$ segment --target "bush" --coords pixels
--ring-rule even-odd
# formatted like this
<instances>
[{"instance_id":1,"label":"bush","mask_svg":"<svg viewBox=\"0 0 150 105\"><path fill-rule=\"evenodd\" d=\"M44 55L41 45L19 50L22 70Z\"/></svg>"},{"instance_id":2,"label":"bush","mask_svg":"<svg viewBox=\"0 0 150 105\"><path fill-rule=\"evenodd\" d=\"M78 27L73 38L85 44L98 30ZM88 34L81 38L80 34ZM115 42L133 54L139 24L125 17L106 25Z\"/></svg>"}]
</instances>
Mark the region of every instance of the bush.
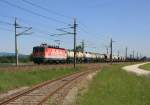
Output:
<instances>
[{"instance_id":1,"label":"bush","mask_svg":"<svg viewBox=\"0 0 150 105\"><path fill-rule=\"evenodd\" d=\"M0 59L0 63L15 63L16 59L15 56L1 56ZM19 61L23 63L26 63L32 61L31 56L32 55L28 56L29 55L25 56L19 56Z\"/></svg>"}]
</instances>

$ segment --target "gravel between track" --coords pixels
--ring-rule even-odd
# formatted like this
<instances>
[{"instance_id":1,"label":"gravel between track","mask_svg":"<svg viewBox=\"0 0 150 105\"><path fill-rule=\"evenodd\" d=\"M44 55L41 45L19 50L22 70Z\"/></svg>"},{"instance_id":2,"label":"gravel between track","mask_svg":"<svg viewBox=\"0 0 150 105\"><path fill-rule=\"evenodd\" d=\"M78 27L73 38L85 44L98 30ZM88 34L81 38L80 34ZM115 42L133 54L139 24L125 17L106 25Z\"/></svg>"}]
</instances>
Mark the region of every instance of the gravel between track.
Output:
<instances>
[{"instance_id":1,"label":"gravel between track","mask_svg":"<svg viewBox=\"0 0 150 105\"><path fill-rule=\"evenodd\" d=\"M128 66L123 67L122 69L128 71L126 72L130 72L134 73L139 76L146 75L150 75L150 71L144 70L145 69L140 69L139 66L149 63L150 62L145 62L147 63L142 63Z\"/></svg>"},{"instance_id":2,"label":"gravel between track","mask_svg":"<svg viewBox=\"0 0 150 105\"><path fill-rule=\"evenodd\" d=\"M91 65L87 64L83 66L85 67L81 68L85 70L81 70L83 71L86 70L84 71L89 70L95 70L96 69L97 70L98 68L99 70L102 65L98 64L89 64ZM14 102L10 104L16 104L17 102L16 103ZM55 89L55 88L51 88L51 89ZM57 84L56 88L57 87L58 86ZM47 90L43 90L45 91ZM30 99L32 99L31 97ZM104 63L104 65L105 65L105 64ZM65 81L64 80L64 82L65 82ZM70 86L69 85L69 87L70 87ZM66 89L65 88L65 90L66 90ZM68 90L68 89L67 88L67 90ZM50 91L50 90L49 89L49 91ZM48 92L46 92L46 93L47 93ZM24 101L24 98L23 99ZM19 105L19 104L18 103L18 105Z\"/></svg>"}]
</instances>

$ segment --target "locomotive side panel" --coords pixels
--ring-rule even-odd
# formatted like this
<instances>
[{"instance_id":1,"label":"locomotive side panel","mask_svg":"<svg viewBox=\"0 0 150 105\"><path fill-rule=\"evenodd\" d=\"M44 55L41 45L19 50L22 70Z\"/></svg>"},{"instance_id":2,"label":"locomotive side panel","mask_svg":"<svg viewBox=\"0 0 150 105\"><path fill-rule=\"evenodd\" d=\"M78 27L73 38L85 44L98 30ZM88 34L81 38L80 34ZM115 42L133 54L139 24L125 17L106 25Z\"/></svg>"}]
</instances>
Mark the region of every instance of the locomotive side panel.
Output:
<instances>
[{"instance_id":1,"label":"locomotive side panel","mask_svg":"<svg viewBox=\"0 0 150 105\"><path fill-rule=\"evenodd\" d=\"M46 48L45 51L45 59L52 60L66 60L67 58L67 54L65 49L49 48Z\"/></svg>"},{"instance_id":2,"label":"locomotive side panel","mask_svg":"<svg viewBox=\"0 0 150 105\"><path fill-rule=\"evenodd\" d=\"M43 46L45 47L37 46L39 47L34 47L33 50L33 62L36 63L41 64L39 63L52 62L65 62L67 58L67 53L65 49L61 48L55 48L47 47Z\"/></svg>"}]
</instances>

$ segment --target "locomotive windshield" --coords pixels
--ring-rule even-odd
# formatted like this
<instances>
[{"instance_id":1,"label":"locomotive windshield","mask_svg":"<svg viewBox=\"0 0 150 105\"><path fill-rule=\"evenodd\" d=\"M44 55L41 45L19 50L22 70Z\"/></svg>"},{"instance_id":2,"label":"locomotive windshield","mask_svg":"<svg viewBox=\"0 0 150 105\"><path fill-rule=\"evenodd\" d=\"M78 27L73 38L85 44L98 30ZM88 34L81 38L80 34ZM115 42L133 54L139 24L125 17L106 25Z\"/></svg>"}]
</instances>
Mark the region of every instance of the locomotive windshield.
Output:
<instances>
[{"instance_id":1,"label":"locomotive windshield","mask_svg":"<svg viewBox=\"0 0 150 105\"><path fill-rule=\"evenodd\" d=\"M33 52L44 52L44 48L42 47L34 47L33 50Z\"/></svg>"}]
</instances>

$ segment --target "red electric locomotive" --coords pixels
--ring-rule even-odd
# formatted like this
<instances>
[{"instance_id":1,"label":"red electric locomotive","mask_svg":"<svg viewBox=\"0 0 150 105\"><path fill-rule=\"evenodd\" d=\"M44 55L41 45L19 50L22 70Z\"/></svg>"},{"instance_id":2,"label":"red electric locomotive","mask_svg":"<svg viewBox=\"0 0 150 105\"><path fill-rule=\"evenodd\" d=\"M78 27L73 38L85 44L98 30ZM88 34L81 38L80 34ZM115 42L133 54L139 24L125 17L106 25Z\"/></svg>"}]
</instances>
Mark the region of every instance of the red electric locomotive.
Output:
<instances>
[{"instance_id":1,"label":"red electric locomotive","mask_svg":"<svg viewBox=\"0 0 150 105\"><path fill-rule=\"evenodd\" d=\"M45 63L47 62L52 63L56 62L54 63L58 63L62 62L60 63L66 62L67 57L67 53L66 49L57 47L58 46L49 46L46 44L42 44L41 46L37 46L33 48L33 62L36 63L40 64L41 63Z\"/></svg>"}]
</instances>

